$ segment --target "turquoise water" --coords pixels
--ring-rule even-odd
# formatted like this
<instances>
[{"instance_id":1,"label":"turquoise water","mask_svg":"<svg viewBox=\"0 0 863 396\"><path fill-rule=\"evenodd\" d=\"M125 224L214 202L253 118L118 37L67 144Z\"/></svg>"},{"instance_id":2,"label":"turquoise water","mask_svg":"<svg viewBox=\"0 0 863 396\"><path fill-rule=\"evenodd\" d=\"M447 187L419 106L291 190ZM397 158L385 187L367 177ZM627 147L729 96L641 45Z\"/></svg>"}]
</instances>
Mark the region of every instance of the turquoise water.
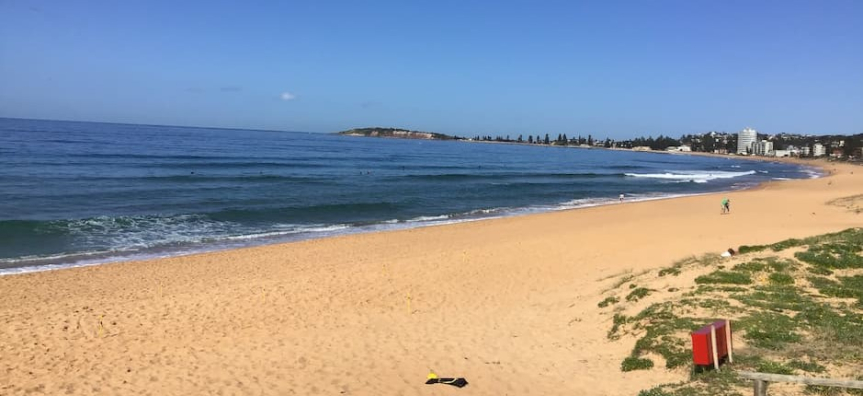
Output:
<instances>
[{"instance_id":1,"label":"turquoise water","mask_svg":"<svg viewBox=\"0 0 863 396\"><path fill-rule=\"evenodd\" d=\"M814 177L814 171L793 165L722 158L555 147L460 142L381 139L305 133L97 123L0 119L0 274L136 258L157 257L358 232L393 229L572 208L615 202L623 192L630 201L746 188L768 180Z\"/></svg>"}]
</instances>

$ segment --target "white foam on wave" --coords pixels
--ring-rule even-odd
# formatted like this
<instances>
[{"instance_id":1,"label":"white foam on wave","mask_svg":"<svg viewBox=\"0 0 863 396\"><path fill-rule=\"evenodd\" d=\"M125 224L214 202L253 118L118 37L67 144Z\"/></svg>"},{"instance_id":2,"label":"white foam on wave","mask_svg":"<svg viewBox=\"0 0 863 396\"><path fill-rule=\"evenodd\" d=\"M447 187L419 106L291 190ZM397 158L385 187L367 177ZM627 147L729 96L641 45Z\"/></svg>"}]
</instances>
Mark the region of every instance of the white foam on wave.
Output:
<instances>
[{"instance_id":1,"label":"white foam on wave","mask_svg":"<svg viewBox=\"0 0 863 396\"><path fill-rule=\"evenodd\" d=\"M722 179L728 179L755 174L757 171L752 170L748 171L740 172L716 171L685 171L647 174L631 173L625 173L625 176L629 177L680 181L701 183L705 183L711 180Z\"/></svg>"},{"instance_id":2,"label":"white foam on wave","mask_svg":"<svg viewBox=\"0 0 863 396\"><path fill-rule=\"evenodd\" d=\"M249 240L287 236L305 233L332 233L350 228L351 226L344 224L336 224L327 226L322 225L316 226L294 226L293 228L286 230L254 233L225 237L220 240L240 241L238 240Z\"/></svg>"},{"instance_id":3,"label":"white foam on wave","mask_svg":"<svg viewBox=\"0 0 863 396\"><path fill-rule=\"evenodd\" d=\"M435 216L421 216L406 220L404 222L408 223L425 222L445 220L449 219L451 217L448 215L439 215Z\"/></svg>"},{"instance_id":4,"label":"white foam on wave","mask_svg":"<svg viewBox=\"0 0 863 396\"><path fill-rule=\"evenodd\" d=\"M805 174L811 179L818 178L823 176L823 173L815 169L808 168L804 168L800 171Z\"/></svg>"}]
</instances>

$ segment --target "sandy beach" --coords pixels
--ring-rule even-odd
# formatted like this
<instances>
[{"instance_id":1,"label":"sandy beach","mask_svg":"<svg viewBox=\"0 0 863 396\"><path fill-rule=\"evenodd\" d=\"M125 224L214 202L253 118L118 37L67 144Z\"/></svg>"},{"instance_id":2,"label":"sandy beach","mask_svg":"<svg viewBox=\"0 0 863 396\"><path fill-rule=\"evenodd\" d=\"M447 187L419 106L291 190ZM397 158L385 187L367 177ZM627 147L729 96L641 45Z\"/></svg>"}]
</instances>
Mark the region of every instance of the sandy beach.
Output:
<instances>
[{"instance_id":1,"label":"sandy beach","mask_svg":"<svg viewBox=\"0 0 863 396\"><path fill-rule=\"evenodd\" d=\"M619 364L632 348L632 340L609 341L606 337L612 317L596 307L614 275L663 267L683 257L863 226L863 166L818 162L830 175L823 178L769 183L753 190L606 206L398 231L346 236L180 257L0 277L0 395L65 395L633 395L654 385L687 379L687 372L659 369L622 373ZM470 384L464 388L423 384L430 370L442 377L465 377ZM731 199L731 215L719 215L722 197Z\"/></svg>"}]
</instances>

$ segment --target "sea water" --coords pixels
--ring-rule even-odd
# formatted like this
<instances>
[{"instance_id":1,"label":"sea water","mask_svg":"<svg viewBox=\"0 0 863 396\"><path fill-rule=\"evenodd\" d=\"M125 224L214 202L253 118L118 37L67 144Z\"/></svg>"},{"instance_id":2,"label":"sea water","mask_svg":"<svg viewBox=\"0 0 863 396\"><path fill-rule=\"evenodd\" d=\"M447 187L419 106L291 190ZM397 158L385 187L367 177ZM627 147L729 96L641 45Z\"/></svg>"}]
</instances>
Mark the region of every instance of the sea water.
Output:
<instances>
[{"instance_id":1,"label":"sea water","mask_svg":"<svg viewBox=\"0 0 863 396\"><path fill-rule=\"evenodd\" d=\"M460 141L405 140L340 136L332 134L14 119L0 119L0 274L92 264L129 259L170 256L227 248L381 230L405 228L616 203L623 193L627 202L747 188L765 181L815 177L815 170L794 165L736 159L519 144L495 144Z\"/></svg>"}]
</instances>

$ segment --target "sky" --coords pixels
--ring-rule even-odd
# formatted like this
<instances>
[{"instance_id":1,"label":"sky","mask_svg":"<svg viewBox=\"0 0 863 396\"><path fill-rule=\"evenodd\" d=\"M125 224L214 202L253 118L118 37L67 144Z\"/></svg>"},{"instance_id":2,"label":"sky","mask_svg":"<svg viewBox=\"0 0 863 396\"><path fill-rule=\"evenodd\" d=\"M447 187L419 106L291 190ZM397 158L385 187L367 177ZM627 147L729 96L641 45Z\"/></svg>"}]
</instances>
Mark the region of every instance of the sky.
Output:
<instances>
[{"instance_id":1,"label":"sky","mask_svg":"<svg viewBox=\"0 0 863 396\"><path fill-rule=\"evenodd\" d=\"M0 0L0 117L50 119L323 132L370 126L398 127L460 135L579 134L619 139L662 134L674 136L715 130L734 132L749 126L765 133L863 134L863 0L706 1L691 0L615 1L286 1L34 1Z\"/></svg>"}]
</instances>

